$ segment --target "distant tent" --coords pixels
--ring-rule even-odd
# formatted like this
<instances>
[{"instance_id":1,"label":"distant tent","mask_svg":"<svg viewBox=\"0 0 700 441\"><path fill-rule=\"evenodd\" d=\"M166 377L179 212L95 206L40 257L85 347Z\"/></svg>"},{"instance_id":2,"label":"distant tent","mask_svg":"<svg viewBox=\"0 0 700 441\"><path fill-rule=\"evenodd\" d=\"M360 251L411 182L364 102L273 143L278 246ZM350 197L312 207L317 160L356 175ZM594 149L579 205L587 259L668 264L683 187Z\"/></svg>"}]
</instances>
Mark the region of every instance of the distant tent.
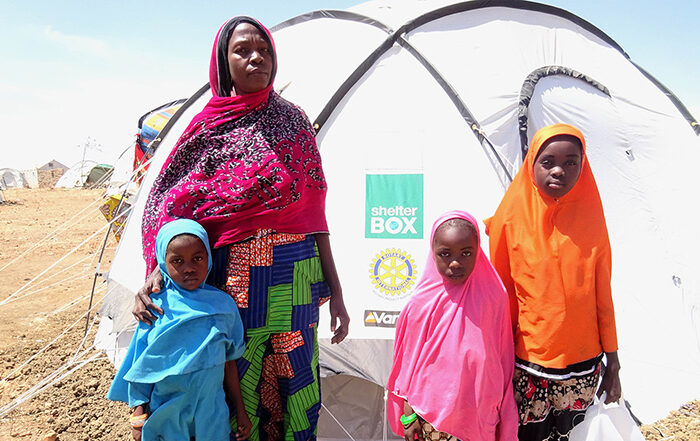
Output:
<instances>
[{"instance_id":1,"label":"distant tent","mask_svg":"<svg viewBox=\"0 0 700 441\"><path fill-rule=\"evenodd\" d=\"M36 188L40 186L39 177L39 171L35 168L20 170L20 173L22 177L24 185L28 188ZM63 170L56 170L56 172L62 174Z\"/></svg>"},{"instance_id":2,"label":"distant tent","mask_svg":"<svg viewBox=\"0 0 700 441\"><path fill-rule=\"evenodd\" d=\"M108 182L114 167L108 164L98 164L93 167L88 174L85 181L83 185L85 187L93 187L106 186Z\"/></svg>"},{"instance_id":3,"label":"distant tent","mask_svg":"<svg viewBox=\"0 0 700 441\"><path fill-rule=\"evenodd\" d=\"M82 187L85 183L91 170L98 165L95 161L89 160L85 160L75 164L64 173L56 183L55 188L67 188Z\"/></svg>"},{"instance_id":4,"label":"distant tent","mask_svg":"<svg viewBox=\"0 0 700 441\"><path fill-rule=\"evenodd\" d=\"M14 169L8 168L2 168L0 171L0 189L22 188L26 186L25 181L19 171Z\"/></svg>"}]
</instances>

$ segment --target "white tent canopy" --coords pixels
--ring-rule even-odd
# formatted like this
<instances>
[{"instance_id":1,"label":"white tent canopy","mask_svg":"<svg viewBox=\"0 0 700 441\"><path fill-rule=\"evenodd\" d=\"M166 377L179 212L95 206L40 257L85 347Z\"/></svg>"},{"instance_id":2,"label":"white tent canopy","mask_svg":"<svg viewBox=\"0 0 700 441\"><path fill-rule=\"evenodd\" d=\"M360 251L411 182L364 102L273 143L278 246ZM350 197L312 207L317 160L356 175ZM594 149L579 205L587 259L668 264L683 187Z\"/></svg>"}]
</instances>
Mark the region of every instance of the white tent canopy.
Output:
<instances>
[{"instance_id":1,"label":"white tent canopy","mask_svg":"<svg viewBox=\"0 0 700 441\"><path fill-rule=\"evenodd\" d=\"M700 236L694 222L696 218L694 172L700 160L699 126L675 97L633 63L615 42L591 24L563 10L528 2L371 1L346 11L323 11L296 17L273 28L280 61L275 85L285 98L301 106L316 125L329 188L327 212L336 263L352 322L349 340L340 345L329 346L328 316L324 309L319 331L323 374L349 374L324 382L324 413L318 430L321 438L348 438L341 425L356 439L382 439L388 435L383 420L383 389L390 366L394 319L411 293L426 260L431 222L447 209L464 208L481 220L493 214L511 178L520 166L528 138L541 126L561 121L579 126L586 136L590 161L603 199L613 252L613 295L616 308L624 393L634 412L644 423L656 420L684 402L700 396L700 286L698 278ZM115 332L129 327L132 294L141 284L144 266L140 256L140 221L148 189L182 131L210 97L206 86L188 101L169 125L146 176L110 272L111 294L102 311Z\"/></svg>"},{"instance_id":2,"label":"white tent canopy","mask_svg":"<svg viewBox=\"0 0 700 441\"><path fill-rule=\"evenodd\" d=\"M133 145L128 145L120 154L114 162L114 170L111 175L106 191L107 195L121 195L126 190L129 194L137 192L138 185L134 179L135 174L133 170L134 160L133 149L134 149Z\"/></svg>"},{"instance_id":3,"label":"white tent canopy","mask_svg":"<svg viewBox=\"0 0 700 441\"><path fill-rule=\"evenodd\" d=\"M17 170L9 168L2 168L0 171L0 189L22 188L25 187L25 183L21 173Z\"/></svg>"},{"instance_id":4,"label":"white tent canopy","mask_svg":"<svg viewBox=\"0 0 700 441\"><path fill-rule=\"evenodd\" d=\"M55 185L55 188L67 188L82 187L86 181L89 174L93 167L97 166L97 162L90 160L85 160L78 162L65 171L58 180Z\"/></svg>"}]
</instances>

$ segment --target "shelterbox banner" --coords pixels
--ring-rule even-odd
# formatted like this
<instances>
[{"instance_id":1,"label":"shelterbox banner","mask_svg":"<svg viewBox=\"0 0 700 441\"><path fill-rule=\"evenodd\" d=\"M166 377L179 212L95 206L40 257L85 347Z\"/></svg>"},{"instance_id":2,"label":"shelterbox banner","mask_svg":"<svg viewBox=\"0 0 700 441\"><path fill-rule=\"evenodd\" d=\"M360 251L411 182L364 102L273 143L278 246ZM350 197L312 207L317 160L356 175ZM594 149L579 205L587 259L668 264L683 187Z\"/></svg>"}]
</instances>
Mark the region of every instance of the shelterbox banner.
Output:
<instances>
[{"instance_id":1,"label":"shelterbox banner","mask_svg":"<svg viewBox=\"0 0 700 441\"><path fill-rule=\"evenodd\" d=\"M592 24L564 10L526 1L377 0L343 11L314 11L272 26L278 52L277 91L304 110L315 127L328 185L326 210L335 260L351 320L349 338L340 345L330 345L328 307L323 307L318 330L324 407L318 438L370 440L390 438L384 417L384 388L390 366L396 318L414 291L429 254L429 228L441 212L463 208L480 220L492 215L521 163L531 136L542 126L562 121L579 127L586 136L588 157L601 193L613 251L613 298L616 310L623 390L635 414L644 422L654 421L685 402L700 396L700 230L697 226L697 166L700 162L700 126L679 100L656 79L633 62L616 42ZM183 107L159 136L162 140L143 183L109 273L110 295L102 309L101 335L116 335L133 324L130 309L133 293L141 286L145 270L141 254L141 218L147 193L179 135L211 96L205 84ZM307 62L309 50L324 63ZM489 238L481 237L485 249Z\"/></svg>"},{"instance_id":2,"label":"shelterbox banner","mask_svg":"<svg viewBox=\"0 0 700 441\"><path fill-rule=\"evenodd\" d=\"M365 238L423 239L423 174L367 174L366 179L366 211Z\"/></svg>"}]
</instances>

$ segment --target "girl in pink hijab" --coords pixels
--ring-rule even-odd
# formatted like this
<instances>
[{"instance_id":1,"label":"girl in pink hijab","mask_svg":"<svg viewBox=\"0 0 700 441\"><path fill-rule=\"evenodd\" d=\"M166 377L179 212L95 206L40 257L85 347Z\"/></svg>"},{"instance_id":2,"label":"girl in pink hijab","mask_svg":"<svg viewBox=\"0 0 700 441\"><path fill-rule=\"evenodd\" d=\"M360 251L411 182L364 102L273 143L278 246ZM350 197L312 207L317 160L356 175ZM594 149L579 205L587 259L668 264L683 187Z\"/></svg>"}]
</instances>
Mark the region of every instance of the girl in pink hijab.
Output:
<instances>
[{"instance_id":1,"label":"girl in pink hijab","mask_svg":"<svg viewBox=\"0 0 700 441\"><path fill-rule=\"evenodd\" d=\"M517 440L518 421L512 386L514 363L513 341L508 300L503 284L481 248L477 221L465 211L451 211L439 217L433 225L431 236L431 252L422 277L413 295L400 314L397 324L393 363L387 386L389 391L388 416L393 431L407 440L457 440L468 441Z\"/></svg>"}]
</instances>

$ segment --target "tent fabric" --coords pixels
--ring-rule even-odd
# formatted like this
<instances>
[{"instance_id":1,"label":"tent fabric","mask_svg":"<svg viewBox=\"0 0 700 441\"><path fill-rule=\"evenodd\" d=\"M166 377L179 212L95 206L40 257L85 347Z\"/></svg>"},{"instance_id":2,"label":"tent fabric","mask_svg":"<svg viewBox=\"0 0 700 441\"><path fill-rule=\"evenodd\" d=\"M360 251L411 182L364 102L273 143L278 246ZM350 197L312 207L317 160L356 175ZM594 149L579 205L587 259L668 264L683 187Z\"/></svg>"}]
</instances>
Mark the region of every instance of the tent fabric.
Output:
<instances>
[{"instance_id":1,"label":"tent fabric","mask_svg":"<svg viewBox=\"0 0 700 441\"><path fill-rule=\"evenodd\" d=\"M581 80L608 96L611 94L606 87L593 79L575 70L560 66L547 66L538 69L527 76L521 88L518 106L518 119L521 142L522 157L525 158L528 148L528 107L536 88L537 82L543 78L552 75L564 75Z\"/></svg>"},{"instance_id":2,"label":"tent fabric","mask_svg":"<svg viewBox=\"0 0 700 441\"><path fill-rule=\"evenodd\" d=\"M137 193L138 185L135 179L135 174L133 170L134 155L133 153L134 149L131 145L122 151L114 162L114 168L110 177L106 192L108 196L119 195L125 194L126 196Z\"/></svg>"},{"instance_id":3,"label":"tent fabric","mask_svg":"<svg viewBox=\"0 0 700 441\"><path fill-rule=\"evenodd\" d=\"M136 147L140 152L141 155L152 154L148 149L151 143L163 129L167 123L178 111L186 99L180 99L164 104L148 112L141 117L138 122L138 129Z\"/></svg>"},{"instance_id":4,"label":"tent fabric","mask_svg":"<svg viewBox=\"0 0 700 441\"><path fill-rule=\"evenodd\" d=\"M75 164L66 171L58 180L55 185L55 188L70 188L86 186L96 186L104 184L106 187L114 166L107 164L98 164L94 161L90 160L85 160Z\"/></svg>"},{"instance_id":5,"label":"tent fabric","mask_svg":"<svg viewBox=\"0 0 700 441\"><path fill-rule=\"evenodd\" d=\"M38 170L34 168L34 169L21 170L20 172L25 183L28 188L39 188L39 174Z\"/></svg>"},{"instance_id":6,"label":"tent fabric","mask_svg":"<svg viewBox=\"0 0 700 441\"><path fill-rule=\"evenodd\" d=\"M283 96L301 107L317 125L317 137L328 182L327 215L339 275L352 322L349 339L340 345L325 344L330 337L328 315L322 315L319 327L321 368L327 374L341 374L348 381L371 381L383 387L390 362L395 319L414 288L429 249L427 229L440 212L463 208L482 220L493 215L509 183L523 161L519 121L520 92L529 75L549 66L561 66L562 72L538 78L526 109L528 141L538 128L561 121L581 128L587 138L588 156L600 190L613 252L612 288L617 320L622 387L635 415L645 422L653 421L700 394L700 254L700 233L696 227L694 170L700 159L700 140L692 125L696 121L672 94L631 61L619 45L588 22L561 9L524 1L377 0L343 11L322 11L297 17L272 28L280 57L276 83ZM131 326L130 304L146 273L141 254L140 225L143 205L156 173L147 173L110 270L109 295L102 308L113 334ZM341 423L358 427L358 421L341 418L362 415L368 438L385 434L384 413L356 413L364 404L347 402L344 397L323 393L326 407L347 409L334 415ZM159 170L179 135L212 94L200 91L162 139L151 168ZM303 63L309 47L325 58L323 69ZM581 79L564 73L575 71L605 87L608 93ZM318 436L327 437L321 424ZM454 188L470 189L455 194Z\"/></svg>"},{"instance_id":7,"label":"tent fabric","mask_svg":"<svg viewBox=\"0 0 700 441\"><path fill-rule=\"evenodd\" d=\"M179 99L160 106L141 116L138 122L138 132L137 132L132 165L133 171L138 173L139 178L148 168L148 164L143 165L144 162L150 159L155 151L159 134L187 100L185 99Z\"/></svg>"},{"instance_id":8,"label":"tent fabric","mask_svg":"<svg viewBox=\"0 0 700 441\"><path fill-rule=\"evenodd\" d=\"M119 194L114 194L106 196L104 203L100 206L99 210L108 222L112 221L112 226L111 231L114 235L117 242L120 240L125 224L127 216L127 212L130 206L126 200L127 198Z\"/></svg>"},{"instance_id":9,"label":"tent fabric","mask_svg":"<svg viewBox=\"0 0 700 441\"><path fill-rule=\"evenodd\" d=\"M98 165L97 162L90 160L85 160L77 163L72 166L67 170L64 173L55 184L55 188L67 188L82 187L85 183L91 170Z\"/></svg>"},{"instance_id":10,"label":"tent fabric","mask_svg":"<svg viewBox=\"0 0 700 441\"><path fill-rule=\"evenodd\" d=\"M88 174L83 185L86 186L101 186L99 185L108 186L108 181L114 169L113 165L103 164L98 164L91 169Z\"/></svg>"},{"instance_id":11,"label":"tent fabric","mask_svg":"<svg viewBox=\"0 0 700 441\"><path fill-rule=\"evenodd\" d=\"M0 189L4 190L7 189L18 188L22 188L26 186L23 178L21 173L17 170L8 168L2 168L0 171Z\"/></svg>"}]
</instances>

